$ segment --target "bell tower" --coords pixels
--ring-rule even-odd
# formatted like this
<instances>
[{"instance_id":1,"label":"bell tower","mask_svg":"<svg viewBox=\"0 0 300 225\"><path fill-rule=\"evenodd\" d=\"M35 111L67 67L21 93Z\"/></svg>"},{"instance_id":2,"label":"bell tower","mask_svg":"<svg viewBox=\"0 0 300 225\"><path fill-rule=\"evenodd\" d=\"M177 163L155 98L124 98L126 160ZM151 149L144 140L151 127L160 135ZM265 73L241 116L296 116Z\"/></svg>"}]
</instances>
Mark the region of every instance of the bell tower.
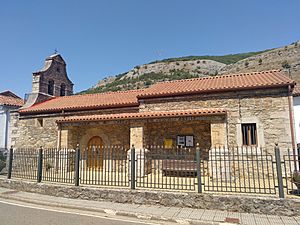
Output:
<instances>
[{"instance_id":1,"label":"bell tower","mask_svg":"<svg viewBox=\"0 0 300 225\"><path fill-rule=\"evenodd\" d=\"M44 67L40 70L33 73L32 88L32 92L27 96L27 100L23 108L26 108L54 97L68 96L73 94L73 84L68 77L66 69L66 64L64 60L60 54L56 53L45 59Z\"/></svg>"},{"instance_id":2,"label":"bell tower","mask_svg":"<svg viewBox=\"0 0 300 225\"><path fill-rule=\"evenodd\" d=\"M73 94L73 83L69 79L66 70L66 64L64 60L60 54L55 54L46 58L44 67L39 71L33 73L32 93L41 93L46 94L52 96L67 96Z\"/></svg>"}]
</instances>

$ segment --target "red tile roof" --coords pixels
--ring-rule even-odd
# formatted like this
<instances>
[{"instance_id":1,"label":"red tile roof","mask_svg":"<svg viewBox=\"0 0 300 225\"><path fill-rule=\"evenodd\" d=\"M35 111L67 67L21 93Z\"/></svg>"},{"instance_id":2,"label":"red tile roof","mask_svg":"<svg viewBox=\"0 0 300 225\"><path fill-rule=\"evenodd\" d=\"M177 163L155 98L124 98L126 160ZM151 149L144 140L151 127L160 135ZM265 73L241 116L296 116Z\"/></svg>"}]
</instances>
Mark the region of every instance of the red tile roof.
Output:
<instances>
[{"instance_id":1,"label":"red tile roof","mask_svg":"<svg viewBox=\"0 0 300 225\"><path fill-rule=\"evenodd\" d=\"M295 84L295 82L286 76L282 74L279 70L271 70L273 71L258 72L238 74L234 74L219 76L192 79L171 81L167 82L161 82L153 85L137 96L139 99L146 98L158 97L175 96L188 94L205 93L226 91L235 90L252 89L272 87L281 87Z\"/></svg>"},{"instance_id":2,"label":"red tile roof","mask_svg":"<svg viewBox=\"0 0 300 225\"><path fill-rule=\"evenodd\" d=\"M139 119L156 118L177 117L203 116L216 115L225 115L227 110L215 108L206 108L206 109L184 110L159 111L144 112L130 113L110 114L100 115L75 116L64 118L66 119L57 120L58 123L67 122L91 121L103 121L122 120Z\"/></svg>"},{"instance_id":3,"label":"red tile roof","mask_svg":"<svg viewBox=\"0 0 300 225\"><path fill-rule=\"evenodd\" d=\"M86 110L93 109L110 108L119 107L134 106L138 106L138 101L136 96L144 90L132 90L130 91L111 92L96 94L74 95L73 96L57 97L41 103L32 106L28 108L22 109L21 108L20 113L27 113L48 112L59 112L63 110L65 111Z\"/></svg>"},{"instance_id":4,"label":"red tile roof","mask_svg":"<svg viewBox=\"0 0 300 225\"><path fill-rule=\"evenodd\" d=\"M16 106L22 106L24 103L22 99L13 97L11 96L1 95L0 93L0 105Z\"/></svg>"},{"instance_id":5,"label":"red tile roof","mask_svg":"<svg viewBox=\"0 0 300 225\"><path fill-rule=\"evenodd\" d=\"M211 77L191 79L157 83L147 89L116 92L110 92L98 94L77 95L62 97L57 97L52 99L32 106L27 108L19 110L21 114L32 113L54 112L67 111L88 110L92 110L106 108L112 108L130 106L138 106L139 104L138 99L157 97L174 96L202 93L221 92L223 91L253 89L273 87L282 87L295 84L294 81L285 76L279 70L274 70L272 71L258 72L239 74L227 75Z\"/></svg>"}]
</instances>

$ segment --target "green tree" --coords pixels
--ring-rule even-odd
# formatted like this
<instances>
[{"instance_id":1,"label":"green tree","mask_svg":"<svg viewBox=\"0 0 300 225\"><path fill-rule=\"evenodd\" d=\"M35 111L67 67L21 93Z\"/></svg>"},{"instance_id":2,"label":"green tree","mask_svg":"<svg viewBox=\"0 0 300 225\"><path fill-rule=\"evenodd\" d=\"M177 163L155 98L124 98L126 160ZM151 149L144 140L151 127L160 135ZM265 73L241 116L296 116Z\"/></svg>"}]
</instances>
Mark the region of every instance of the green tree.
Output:
<instances>
[{"instance_id":1,"label":"green tree","mask_svg":"<svg viewBox=\"0 0 300 225\"><path fill-rule=\"evenodd\" d=\"M291 67L287 60L286 59L283 63L282 61L282 66L284 69L288 69L291 68Z\"/></svg>"}]
</instances>

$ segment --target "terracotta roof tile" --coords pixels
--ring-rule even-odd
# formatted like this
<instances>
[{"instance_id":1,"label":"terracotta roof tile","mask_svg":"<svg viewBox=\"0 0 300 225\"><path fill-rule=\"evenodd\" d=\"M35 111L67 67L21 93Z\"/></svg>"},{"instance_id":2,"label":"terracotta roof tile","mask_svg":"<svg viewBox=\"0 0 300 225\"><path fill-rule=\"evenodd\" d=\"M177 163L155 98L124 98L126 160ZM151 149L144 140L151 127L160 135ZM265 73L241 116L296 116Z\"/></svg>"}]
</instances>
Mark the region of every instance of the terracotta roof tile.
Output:
<instances>
[{"instance_id":1,"label":"terracotta roof tile","mask_svg":"<svg viewBox=\"0 0 300 225\"><path fill-rule=\"evenodd\" d=\"M127 106L138 106L138 101L136 96L144 90L132 90L130 91L111 92L96 94L75 95L62 97L57 97L41 103L37 104L25 109L21 109L19 113L26 113L47 112L58 112L63 110L68 111L94 109L109 108Z\"/></svg>"},{"instance_id":2,"label":"terracotta roof tile","mask_svg":"<svg viewBox=\"0 0 300 225\"><path fill-rule=\"evenodd\" d=\"M128 106L139 106L138 98L142 99L145 98L170 96L174 96L199 93L222 92L222 91L237 90L273 87L281 87L289 85L295 85L294 81L285 76L279 70L272 70L274 71L256 72L252 73L236 74L202 78L191 79L157 83L144 90L136 90L117 92L110 92L98 94L77 95L62 97L57 97L47 101L37 104L25 109L21 109L20 113L24 114L29 113L58 112L63 110L68 111L110 108Z\"/></svg>"},{"instance_id":3,"label":"terracotta roof tile","mask_svg":"<svg viewBox=\"0 0 300 225\"><path fill-rule=\"evenodd\" d=\"M69 122L91 121L103 121L122 120L139 119L156 118L177 117L201 116L218 115L225 115L227 110L215 108L205 108L207 109L186 110L182 110L160 111L143 112L131 113L110 114L102 115L96 115L80 116L76 116L68 117L64 119L60 120L57 120L58 123Z\"/></svg>"},{"instance_id":4,"label":"terracotta roof tile","mask_svg":"<svg viewBox=\"0 0 300 225\"><path fill-rule=\"evenodd\" d=\"M24 104L23 100L19 98L15 98L11 96L0 95L0 105L16 106L22 106Z\"/></svg>"},{"instance_id":5,"label":"terracotta roof tile","mask_svg":"<svg viewBox=\"0 0 300 225\"><path fill-rule=\"evenodd\" d=\"M270 71L258 72L238 74L233 74L218 76L192 79L171 81L167 82L161 82L153 85L137 96L141 99L146 98L157 97L174 96L189 94L211 92L216 92L234 90L251 89L255 88L276 87L291 85L295 85L295 82L284 75L278 70L274 70Z\"/></svg>"}]
</instances>

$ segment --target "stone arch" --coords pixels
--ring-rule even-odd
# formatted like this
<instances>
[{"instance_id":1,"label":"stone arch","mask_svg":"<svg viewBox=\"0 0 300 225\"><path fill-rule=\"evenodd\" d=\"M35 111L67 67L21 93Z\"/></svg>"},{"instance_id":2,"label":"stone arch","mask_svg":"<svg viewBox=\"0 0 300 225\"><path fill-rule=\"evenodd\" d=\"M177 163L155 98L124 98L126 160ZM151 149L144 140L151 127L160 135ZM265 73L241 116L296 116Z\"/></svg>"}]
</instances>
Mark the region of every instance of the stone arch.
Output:
<instances>
[{"instance_id":1,"label":"stone arch","mask_svg":"<svg viewBox=\"0 0 300 225\"><path fill-rule=\"evenodd\" d=\"M99 136L102 140L103 141L103 145L106 146L110 145L110 141L108 135L103 132L100 128L90 128L85 131L85 132L81 137L79 141L80 148L82 149L86 147L90 139L95 136Z\"/></svg>"}]
</instances>

